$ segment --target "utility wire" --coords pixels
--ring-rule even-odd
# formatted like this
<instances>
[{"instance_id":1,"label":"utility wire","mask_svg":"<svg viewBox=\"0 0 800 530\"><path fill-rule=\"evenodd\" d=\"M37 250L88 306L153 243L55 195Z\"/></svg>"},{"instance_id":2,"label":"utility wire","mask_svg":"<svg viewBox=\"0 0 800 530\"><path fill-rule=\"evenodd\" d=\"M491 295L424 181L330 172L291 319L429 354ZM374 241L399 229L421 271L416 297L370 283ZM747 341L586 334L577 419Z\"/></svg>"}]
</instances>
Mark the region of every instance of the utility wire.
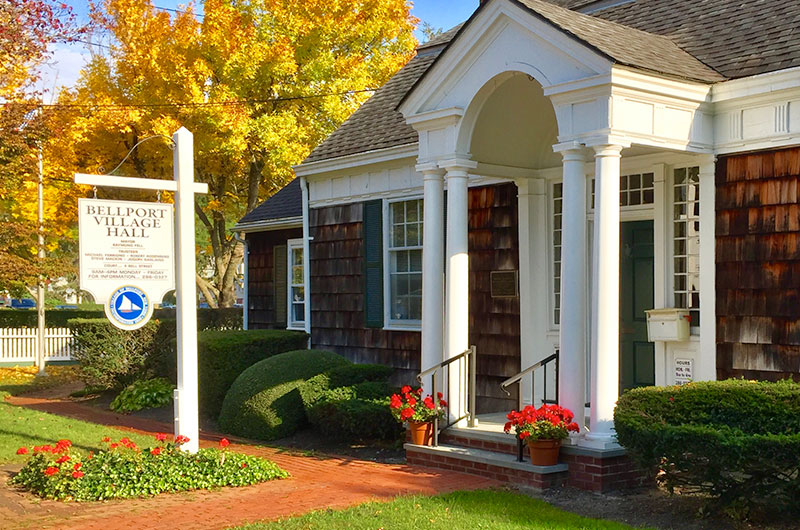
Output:
<instances>
[{"instance_id":1,"label":"utility wire","mask_svg":"<svg viewBox=\"0 0 800 530\"><path fill-rule=\"evenodd\" d=\"M182 14L190 14L194 16L199 18L203 18L204 14L171 8L157 6L153 6L154 9L172 12Z\"/></svg>"},{"instance_id":2,"label":"utility wire","mask_svg":"<svg viewBox=\"0 0 800 530\"><path fill-rule=\"evenodd\" d=\"M257 99L232 100L215 102L192 102L137 104L67 104L19 103L19 105L28 106L32 109L38 108L53 109L115 109L138 108L194 108L228 106L242 106L252 104L283 102L314 99L339 96L343 96L376 91L377 89L368 88L364 89L307 95ZM5 102L9 104L14 102Z\"/></svg>"}]
</instances>

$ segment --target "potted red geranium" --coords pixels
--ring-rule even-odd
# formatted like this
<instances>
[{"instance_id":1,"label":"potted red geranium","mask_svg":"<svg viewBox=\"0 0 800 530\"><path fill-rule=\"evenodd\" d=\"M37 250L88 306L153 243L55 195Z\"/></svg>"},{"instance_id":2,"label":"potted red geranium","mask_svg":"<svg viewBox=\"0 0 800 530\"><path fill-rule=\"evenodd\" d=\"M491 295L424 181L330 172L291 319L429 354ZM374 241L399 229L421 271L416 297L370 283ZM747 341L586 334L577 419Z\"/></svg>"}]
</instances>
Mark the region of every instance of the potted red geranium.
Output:
<instances>
[{"instance_id":1,"label":"potted red geranium","mask_svg":"<svg viewBox=\"0 0 800 530\"><path fill-rule=\"evenodd\" d=\"M444 414L444 409L447 405L441 393L437 393L437 398L429 395L422 399L422 388L413 389L407 385L401 388L401 393L392 395L390 402L390 408L393 415L399 422L408 422L411 435L412 443L418 445L432 445L433 439L433 422L437 417L441 419Z\"/></svg>"},{"instance_id":2,"label":"potted red geranium","mask_svg":"<svg viewBox=\"0 0 800 530\"><path fill-rule=\"evenodd\" d=\"M529 405L521 411L512 411L507 415L508 421L505 425L505 432L508 433L513 428L518 439L527 443L530 451L532 464L542 466L557 465L562 440L568 437L569 432L579 432L579 427L577 423L573 422L574 414L568 409L555 405L544 405L538 409Z\"/></svg>"}]
</instances>

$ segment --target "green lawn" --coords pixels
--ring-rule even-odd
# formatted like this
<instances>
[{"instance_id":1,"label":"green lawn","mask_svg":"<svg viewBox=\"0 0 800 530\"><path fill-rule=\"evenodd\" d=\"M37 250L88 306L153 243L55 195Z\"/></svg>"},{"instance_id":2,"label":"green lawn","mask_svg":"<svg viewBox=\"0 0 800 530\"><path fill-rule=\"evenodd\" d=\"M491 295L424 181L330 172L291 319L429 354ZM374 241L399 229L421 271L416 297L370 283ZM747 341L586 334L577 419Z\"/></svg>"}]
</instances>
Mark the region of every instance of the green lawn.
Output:
<instances>
[{"instance_id":1,"label":"green lawn","mask_svg":"<svg viewBox=\"0 0 800 530\"><path fill-rule=\"evenodd\" d=\"M48 375L44 377L36 377L37 368L32 366L16 366L12 367L0 366L0 393L6 392L12 395L16 395L57 386L77 380L77 373L78 367L74 365L47 365L46 370Z\"/></svg>"},{"instance_id":2,"label":"green lawn","mask_svg":"<svg viewBox=\"0 0 800 530\"><path fill-rule=\"evenodd\" d=\"M241 530L443 530L477 529L496 530L620 530L634 528L624 524L582 517L556 508L542 501L511 492L481 490L483 491L459 492L433 497L412 496L399 498L389 503L369 503L345 510L337 511L330 510L315 512L302 516L273 522L252 524L235 528Z\"/></svg>"},{"instance_id":3,"label":"green lawn","mask_svg":"<svg viewBox=\"0 0 800 530\"><path fill-rule=\"evenodd\" d=\"M152 437L139 435L105 426L90 423L15 406L2 401L2 392L0 392L0 463L24 462L28 457L16 454L17 449L22 446L53 444L63 438L71 440L76 450L86 453L91 450L97 450L107 447L101 441L104 436L108 436L116 441L123 437L128 437L143 448L155 445L155 441Z\"/></svg>"}]
</instances>

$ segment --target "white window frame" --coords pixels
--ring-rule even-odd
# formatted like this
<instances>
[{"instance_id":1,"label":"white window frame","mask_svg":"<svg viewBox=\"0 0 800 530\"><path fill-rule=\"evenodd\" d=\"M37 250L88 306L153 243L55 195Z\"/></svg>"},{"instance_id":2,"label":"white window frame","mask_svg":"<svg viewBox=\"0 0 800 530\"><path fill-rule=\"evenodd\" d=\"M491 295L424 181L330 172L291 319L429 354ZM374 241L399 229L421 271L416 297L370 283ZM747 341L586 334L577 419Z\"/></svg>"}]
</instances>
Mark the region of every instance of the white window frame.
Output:
<instances>
[{"instance_id":1,"label":"white window frame","mask_svg":"<svg viewBox=\"0 0 800 530\"><path fill-rule=\"evenodd\" d=\"M669 273L667 278L668 292L668 305L672 307L676 307L675 270L675 223L679 220L676 220L674 211L675 205L675 174L676 170L684 170L688 171L693 168L698 168L699 171L700 164L692 162L679 164L670 167L669 172L668 198L669 208L668 223L669 221L668 234L668 255L669 257L668 268ZM691 335L695 336L700 334L700 326L697 322L693 321L690 328ZM691 293L687 290L687 305L681 309L700 312L702 307L691 309L688 297ZM698 251L696 258L700 267L699 241L700 233L702 230L702 224L698 233ZM698 181L698 192L696 200L699 204L701 196ZM699 297L700 288L699 277L701 271L698 269L698 287L697 292ZM687 261L687 272L689 263L688 245L686 251ZM701 218L698 214L696 221L701 223ZM687 275L687 288L688 289L688 273ZM689 221L688 219L683 222Z\"/></svg>"},{"instance_id":2,"label":"white window frame","mask_svg":"<svg viewBox=\"0 0 800 530\"><path fill-rule=\"evenodd\" d=\"M423 201L423 195L411 195L383 200L383 259L384 293L384 329L402 331L421 331L422 320L404 320L392 318L391 305L392 298L391 283L391 252L395 250L412 250L416 249L423 250L423 245L412 247L403 247L399 249L391 249L391 234L392 230L391 205L395 203L412 201L416 200ZM420 209L420 216L423 217L424 203ZM422 241L422 231L419 237Z\"/></svg>"},{"instance_id":3,"label":"white window frame","mask_svg":"<svg viewBox=\"0 0 800 530\"><path fill-rule=\"evenodd\" d=\"M307 296L308 290L305 284L305 271L303 271L303 281L300 285L292 283L293 253L296 250L304 251L303 238L287 240L287 291L286 295L287 299L287 329L301 331L305 331L305 305L307 302ZM303 287L304 296L303 305L303 320L295 320L293 308L294 303L292 295L293 287ZM301 266L304 266L304 260Z\"/></svg>"}]
</instances>

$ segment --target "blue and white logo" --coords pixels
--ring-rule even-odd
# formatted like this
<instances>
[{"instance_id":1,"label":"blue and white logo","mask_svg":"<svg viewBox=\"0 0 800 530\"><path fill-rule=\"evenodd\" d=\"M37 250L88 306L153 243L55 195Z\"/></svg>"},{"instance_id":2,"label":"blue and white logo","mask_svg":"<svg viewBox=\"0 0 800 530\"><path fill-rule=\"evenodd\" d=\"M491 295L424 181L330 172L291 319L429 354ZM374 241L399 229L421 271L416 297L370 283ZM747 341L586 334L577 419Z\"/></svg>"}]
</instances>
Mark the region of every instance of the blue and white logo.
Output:
<instances>
[{"instance_id":1,"label":"blue and white logo","mask_svg":"<svg viewBox=\"0 0 800 530\"><path fill-rule=\"evenodd\" d=\"M114 325L123 329L136 329L144 325L151 318L153 307L146 293L138 287L132 286L125 286L117 289L113 292L106 306L106 313L109 319Z\"/></svg>"}]
</instances>

